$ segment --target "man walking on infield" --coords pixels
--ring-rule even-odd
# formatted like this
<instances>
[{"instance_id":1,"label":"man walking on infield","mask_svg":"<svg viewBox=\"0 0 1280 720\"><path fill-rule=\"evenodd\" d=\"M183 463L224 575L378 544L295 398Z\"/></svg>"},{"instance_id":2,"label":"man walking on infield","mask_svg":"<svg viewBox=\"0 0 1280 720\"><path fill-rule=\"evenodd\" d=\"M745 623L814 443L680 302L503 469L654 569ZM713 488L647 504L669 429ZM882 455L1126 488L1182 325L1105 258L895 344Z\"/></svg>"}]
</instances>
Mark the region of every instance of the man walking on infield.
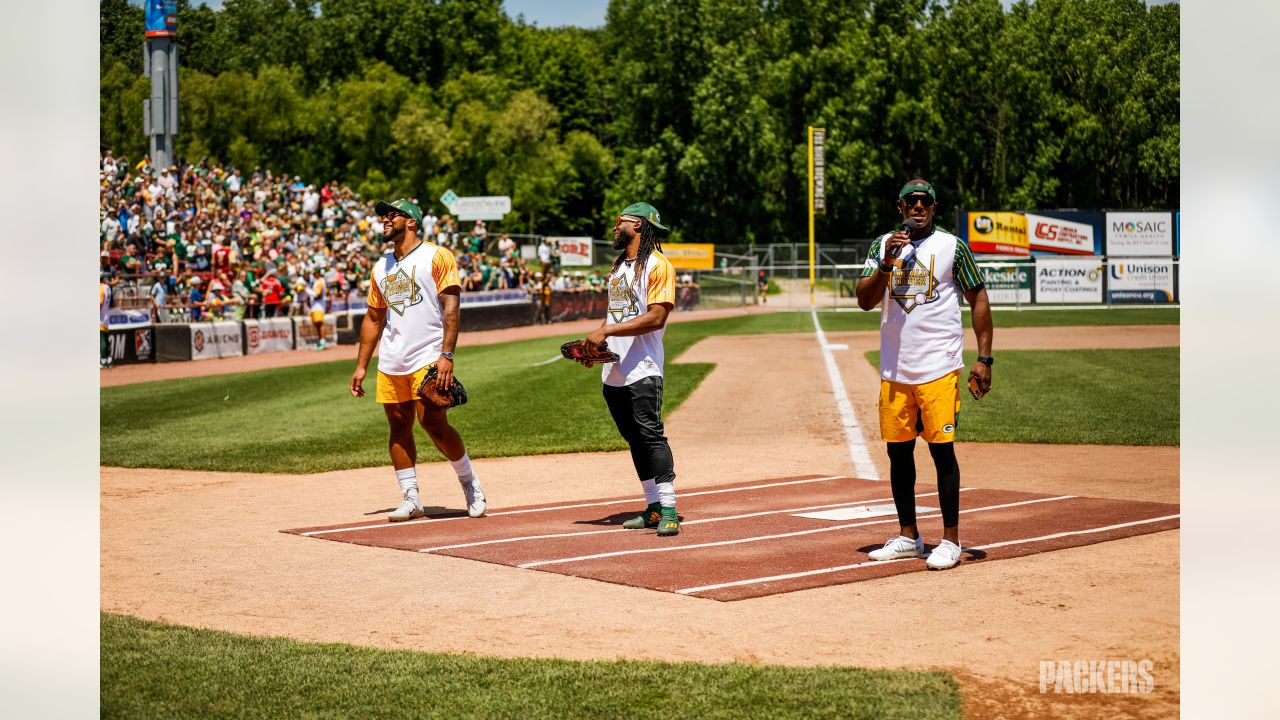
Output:
<instances>
[{"instance_id":1,"label":"man walking on infield","mask_svg":"<svg viewBox=\"0 0 1280 720\"><path fill-rule=\"evenodd\" d=\"M924 557L924 544L916 525L914 448L916 435L924 435L936 468L939 503L944 524L943 539L928 556L928 569L947 569L957 564L962 553L958 533L960 473L953 448L960 404L959 372L963 367L963 329L958 295L962 292L972 308L972 322L978 342L978 357L967 379L979 398L990 390L993 325L987 291L966 242L935 227L936 193L931 183L916 177L901 188L897 207L904 220L902 228L873 242L856 291L859 307L869 311L882 301L879 418L890 461L891 486L900 525L900 535L869 554L873 560Z\"/></svg>"},{"instance_id":2,"label":"man walking on infield","mask_svg":"<svg viewBox=\"0 0 1280 720\"><path fill-rule=\"evenodd\" d=\"M614 249L620 252L607 279L608 309L604 322L583 341L588 347L597 347L609 340L609 349L619 356L619 362L602 364L603 395L617 428L630 447L633 462L648 504L643 514L622 524L625 529L657 528L657 536L677 536L680 525L675 506L674 463L661 418L664 358L663 339L665 324L675 301L675 273L671 262L661 254L659 238L670 233L660 222L659 214L650 204L641 202L628 206L616 220L614 230Z\"/></svg>"},{"instance_id":3,"label":"man walking on infield","mask_svg":"<svg viewBox=\"0 0 1280 720\"><path fill-rule=\"evenodd\" d=\"M460 284L453 254L419 238L422 216L418 206L401 198L393 202L378 201L374 209L382 220L385 240L393 244L393 252L381 257L374 266L367 296L368 310L362 323L356 368L350 380L350 394L363 398L363 381L376 342L379 349L376 401L382 404L390 426L389 451L404 500L387 518L395 522L424 516L416 478L415 419L425 429L440 452L451 462L464 492L469 517L481 517L487 502L458 432L448 422L445 409L425 404L415 392L433 367L438 372L435 382L442 390L451 387L453 379L453 355L459 327Z\"/></svg>"}]
</instances>

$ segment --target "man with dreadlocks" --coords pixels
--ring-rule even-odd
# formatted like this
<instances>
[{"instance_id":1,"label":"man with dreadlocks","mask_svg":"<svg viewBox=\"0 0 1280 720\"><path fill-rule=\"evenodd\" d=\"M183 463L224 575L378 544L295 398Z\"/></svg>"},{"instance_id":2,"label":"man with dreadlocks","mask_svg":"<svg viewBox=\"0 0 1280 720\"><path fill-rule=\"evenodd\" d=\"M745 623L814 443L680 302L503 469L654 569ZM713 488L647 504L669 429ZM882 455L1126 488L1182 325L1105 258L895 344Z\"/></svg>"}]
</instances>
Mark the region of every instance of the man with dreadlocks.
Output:
<instances>
[{"instance_id":1,"label":"man with dreadlocks","mask_svg":"<svg viewBox=\"0 0 1280 720\"><path fill-rule=\"evenodd\" d=\"M675 506L674 463L661 418L664 355L663 338L665 324L675 302L675 271L670 261L661 254L659 238L670 234L652 205L642 202L628 206L615 220L613 248L620 251L607 280L609 308L604 322L583 341L588 347L598 347L607 341L610 349L619 356L619 362L602 364L603 395L620 434L629 444L634 465L648 504L643 514L622 524L627 529L657 528L657 536L677 536L680 526Z\"/></svg>"}]
</instances>

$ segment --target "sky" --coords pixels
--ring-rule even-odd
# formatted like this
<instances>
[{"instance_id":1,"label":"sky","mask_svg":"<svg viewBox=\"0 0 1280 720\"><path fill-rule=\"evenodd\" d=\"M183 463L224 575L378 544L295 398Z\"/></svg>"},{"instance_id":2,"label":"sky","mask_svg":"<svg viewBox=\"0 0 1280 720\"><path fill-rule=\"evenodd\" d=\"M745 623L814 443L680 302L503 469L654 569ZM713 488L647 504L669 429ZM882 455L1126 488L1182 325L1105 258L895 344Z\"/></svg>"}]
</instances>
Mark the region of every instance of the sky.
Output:
<instances>
[{"instance_id":1,"label":"sky","mask_svg":"<svg viewBox=\"0 0 1280 720\"><path fill-rule=\"evenodd\" d=\"M504 0L504 8L507 14L513 18L523 13L526 22L541 27L554 27L567 25L591 28L604 26L608 0ZM221 7L224 0L196 0L217 9ZM1179 0L1146 0L1148 5L1160 5ZM1013 5L1016 0L1001 0L1002 4L1007 8ZM141 0L130 0L137 4L141 4Z\"/></svg>"}]
</instances>

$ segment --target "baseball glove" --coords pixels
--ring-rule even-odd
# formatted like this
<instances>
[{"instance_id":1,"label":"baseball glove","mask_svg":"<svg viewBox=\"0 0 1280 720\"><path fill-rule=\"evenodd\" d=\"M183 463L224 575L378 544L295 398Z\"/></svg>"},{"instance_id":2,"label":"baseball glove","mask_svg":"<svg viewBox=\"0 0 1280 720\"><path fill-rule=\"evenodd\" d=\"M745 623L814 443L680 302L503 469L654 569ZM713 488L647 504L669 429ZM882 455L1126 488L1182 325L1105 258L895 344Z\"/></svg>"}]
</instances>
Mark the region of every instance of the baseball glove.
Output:
<instances>
[{"instance_id":1,"label":"baseball glove","mask_svg":"<svg viewBox=\"0 0 1280 720\"><path fill-rule=\"evenodd\" d=\"M620 360L619 356L608 348L607 342L602 344L597 348L592 348L581 340L577 340L564 343L561 347L561 355L567 359L585 363L615 363Z\"/></svg>"},{"instance_id":2,"label":"baseball glove","mask_svg":"<svg viewBox=\"0 0 1280 720\"><path fill-rule=\"evenodd\" d=\"M428 405L438 408L445 409L462 405L466 403L468 399L464 386L455 376L451 387L442 390L437 387L436 382L438 371L436 367L432 366L414 393Z\"/></svg>"}]
</instances>

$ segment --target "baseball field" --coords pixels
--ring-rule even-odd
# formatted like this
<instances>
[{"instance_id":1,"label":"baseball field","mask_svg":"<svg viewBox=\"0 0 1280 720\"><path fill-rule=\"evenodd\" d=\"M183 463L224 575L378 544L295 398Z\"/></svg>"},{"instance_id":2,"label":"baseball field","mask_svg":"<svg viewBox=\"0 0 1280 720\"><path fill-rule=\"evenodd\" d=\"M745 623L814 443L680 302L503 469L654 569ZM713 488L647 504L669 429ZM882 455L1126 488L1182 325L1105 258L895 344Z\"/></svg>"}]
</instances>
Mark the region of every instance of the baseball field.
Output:
<instances>
[{"instance_id":1,"label":"baseball field","mask_svg":"<svg viewBox=\"0 0 1280 720\"><path fill-rule=\"evenodd\" d=\"M1178 542L1179 314L1165 309L996 311L994 392L980 402L965 400L959 425L964 557L957 569L933 573L897 563L866 565L866 550L897 531L893 519L873 512L889 499L888 466L876 424L878 313L761 312L754 309L679 313L667 328L666 418L685 523L677 539L616 529L641 505L630 460L600 398L599 373L556 359L560 342L584 334L596 321L463 334L456 368L472 399L451 414L490 496L488 518L459 518L463 498L451 472L419 429L419 476L428 519L389 526L383 518L399 497L386 457L386 420L372 400L347 395L354 348L119 368L101 376L101 483L102 713L111 717L421 716L426 717L609 717L652 713L707 717L1169 717L1177 714L1179 691ZM1146 693L1042 693L1043 662L1150 660L1153 685ZM918 444L918 504L928 508L934 483L928 451ZM926 543L938 542L941 520L921 514Z\"/></svg>"}]
</instances>

